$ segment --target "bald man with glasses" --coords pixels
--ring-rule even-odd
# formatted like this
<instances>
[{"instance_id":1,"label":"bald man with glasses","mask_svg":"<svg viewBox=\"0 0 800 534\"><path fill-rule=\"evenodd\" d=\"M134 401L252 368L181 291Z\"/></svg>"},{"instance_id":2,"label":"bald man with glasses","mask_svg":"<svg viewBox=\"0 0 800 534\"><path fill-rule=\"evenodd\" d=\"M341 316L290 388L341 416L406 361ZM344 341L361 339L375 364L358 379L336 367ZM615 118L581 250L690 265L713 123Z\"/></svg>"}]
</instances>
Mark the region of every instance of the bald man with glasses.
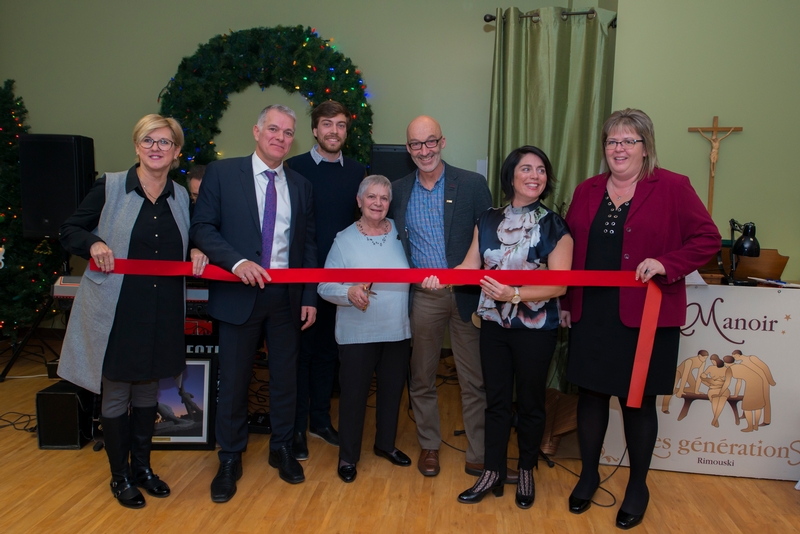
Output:
<instances>
[{"instance_id":1,"label":"bald man with glasses","mask_svg":"<svg viewBox=\"0 0 800 534\"><path fill-rule=\"evenodd\" d=\"M472 315L477 309L479 290L478 286L464 286L435 291L424 290L417 283L412 290L411 312L412 344L410 394L421 451L417 467L424 476L435 476L440 472L439 449L442 442L436 385L436 375L446 328L448 326L461 391L464 426L468 444L465 469L468 474L479 475L483 469L485 392L480 364L479 331L472 323ZM430 116L419 116L408 125L406 147L418 170L393 183L393 196L389 216L395 220L411 268L453 268L463 261L471 243L477 218L493 204L485 178L477 173L450 166L442 160L441 153L447 143L438 122Z\"/></svg>"}]
</instances>

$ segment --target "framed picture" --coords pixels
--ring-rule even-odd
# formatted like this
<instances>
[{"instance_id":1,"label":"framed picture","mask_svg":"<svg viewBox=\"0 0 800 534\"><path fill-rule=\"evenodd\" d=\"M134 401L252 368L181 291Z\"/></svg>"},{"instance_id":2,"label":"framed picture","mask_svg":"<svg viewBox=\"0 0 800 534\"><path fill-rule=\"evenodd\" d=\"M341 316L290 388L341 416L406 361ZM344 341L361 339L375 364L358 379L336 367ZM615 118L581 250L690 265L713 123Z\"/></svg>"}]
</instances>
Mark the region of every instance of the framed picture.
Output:
<instances>
[{"instance_id":1,"label":"framed picture","mask_svg":"<svg viewBox=\"0 0 800 534\"><path fill-rule=\"evenodd\" d=\"M212 450L215 446L214 424L215 418L217 390L217 366L213 350L208 353L197 353L187 354L186 369L179 377L160 380L158 398L157 415L153 438L153 449L203 449Z\"/></svg>"}]
</instances>

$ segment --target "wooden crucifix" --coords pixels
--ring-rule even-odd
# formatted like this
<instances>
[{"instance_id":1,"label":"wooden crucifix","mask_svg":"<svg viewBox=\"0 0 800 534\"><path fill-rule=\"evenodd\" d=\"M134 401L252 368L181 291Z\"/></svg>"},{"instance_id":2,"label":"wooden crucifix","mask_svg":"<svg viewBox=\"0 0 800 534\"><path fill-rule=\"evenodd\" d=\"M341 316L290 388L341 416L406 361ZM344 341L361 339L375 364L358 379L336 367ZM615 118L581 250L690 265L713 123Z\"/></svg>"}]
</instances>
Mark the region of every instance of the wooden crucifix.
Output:
<instances>
[{"instance_id":1,"label":"wooden crucifix","mask_svg":"<svg viewBox=\"0 0 800 534\"><path fill-rule=\"evenodd\" d=\"M719 148L720 142L734 132L744 131L742 127L718 127L718 116L713 116L713 127L690 127L687 131L699 133L711 143L710 162L710 168L708 194L708 203L707 207L709 214L712 214L713 202L714 182L716 170L716 165L719 155ZM727 131L727 133L721 137L718 137L718 133L722 131ZM712 132L711 138L702 132Z\"/></svg>"}]
</instances>

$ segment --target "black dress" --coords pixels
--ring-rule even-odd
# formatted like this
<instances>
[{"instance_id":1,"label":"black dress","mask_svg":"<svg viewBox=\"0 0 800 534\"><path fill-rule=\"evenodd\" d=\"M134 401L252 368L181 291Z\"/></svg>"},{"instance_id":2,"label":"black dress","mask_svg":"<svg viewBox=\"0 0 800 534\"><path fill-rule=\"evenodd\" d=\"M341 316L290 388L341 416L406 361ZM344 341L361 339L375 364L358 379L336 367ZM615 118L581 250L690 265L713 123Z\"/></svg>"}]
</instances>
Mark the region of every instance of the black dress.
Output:
<instances>
[{"instance_id":1,"label":"black dress","mask_svg":"<svg viewBox=\"0 0 800 534\"><path fill-rule=\"evenodd\" d=\"M628 396L639 329L625 326L619 317L620 289L616 287L586 287L583 291L583 302L581 319L573 324L570 332L567 377L570 382L586 389L623 398ZM628 214L630 202L625 202L616 209L607 192L589 231L585 270L620 270L622 253L623 235L622 229ZM672 394L677 362L680 327L662 327L657 329L644 395Z\"/></svg>"},{"instance_id":2,"label":"black dress","mask_svg":"<svg viewBox=\"0 0 800 534\"><path fill-rule=\"evenodd\" d=\"M181 373L185 367L184 318L184 277L125 275L122 284L103 364L103 376L112 380L137 381L173 377ZM135 166L129 170L126 180L126 192L144 197L144 202L132 229L127 259L185 260L185 254L180 232L167 202L167 197L174 194L173 181L169 180L155 204L149 201L141 188ZM98 224L105 202L105 175L97 180L78 210L63 224L60 243L70 252L88 259L91 245L102 240L91 232Z\"/></svg>"}]
</instances>

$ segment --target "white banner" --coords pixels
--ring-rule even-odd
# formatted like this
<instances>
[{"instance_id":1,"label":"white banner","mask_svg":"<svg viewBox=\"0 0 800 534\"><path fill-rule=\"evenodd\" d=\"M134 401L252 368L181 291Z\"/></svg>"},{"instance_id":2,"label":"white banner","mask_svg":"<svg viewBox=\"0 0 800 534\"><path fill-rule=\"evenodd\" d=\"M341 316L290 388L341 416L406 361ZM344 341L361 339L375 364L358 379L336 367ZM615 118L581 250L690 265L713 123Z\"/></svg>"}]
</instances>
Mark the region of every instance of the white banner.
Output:
<instances>
[{"instance_id":1,"label":"white banner","mask_svg":"<svg viewBox=\"0 0 800 534\"><path fill-rule=\"evenodd\" d=\"M674 396L658 397L659 432L651 466L655 469L710 474L797 481L800 477L800 411L798 405L800 385L800 330L795 325L800 318L800 290L723 286L687 286L687 321L682 331ZM605 464L618 464L625 447L619 403L614 398L602 458Z\"/></svg>"}]
</instances>

